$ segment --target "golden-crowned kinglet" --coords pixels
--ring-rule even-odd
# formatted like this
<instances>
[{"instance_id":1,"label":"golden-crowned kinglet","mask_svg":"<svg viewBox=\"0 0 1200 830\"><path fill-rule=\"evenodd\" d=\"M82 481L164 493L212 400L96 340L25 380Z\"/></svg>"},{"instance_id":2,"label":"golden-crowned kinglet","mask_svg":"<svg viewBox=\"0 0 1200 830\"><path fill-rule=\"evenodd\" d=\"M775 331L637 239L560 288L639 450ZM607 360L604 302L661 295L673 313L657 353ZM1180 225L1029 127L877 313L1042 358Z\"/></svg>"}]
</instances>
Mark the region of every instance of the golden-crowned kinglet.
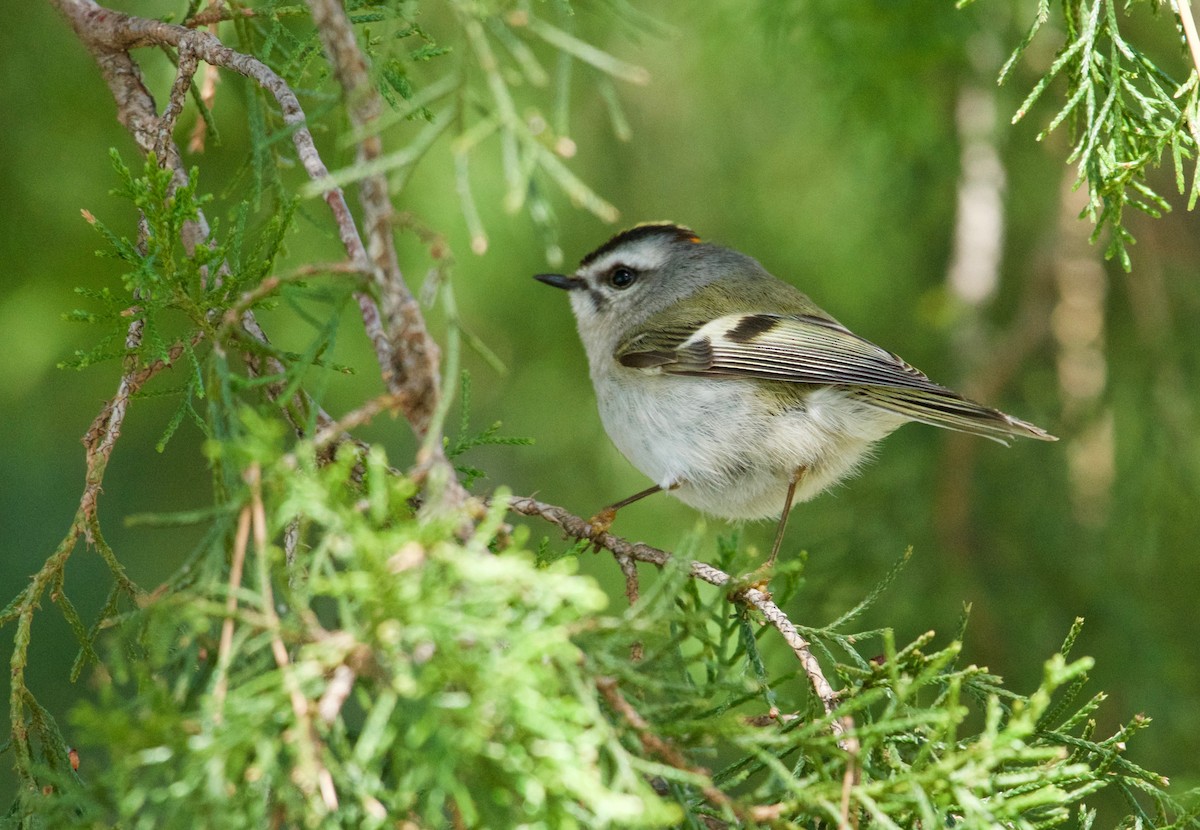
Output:
<instances>
[{"instance_id":1,"label":"golden-crowned kinglet","mask_svg":"<svg viewBox=\"0 0 1200 830\"><path fill-rule=\"evenodd\" d=\"M638 225L617 235L585 257L573 275L540 274L535 279L568 290L606 431L623 455L656 485L606 509L594 520L606 526L620 507L662 489L707 514L735 520L781 517L770 561L776 556L792 503L808 500L856 470L872 445L909 420L1005 441L1011 436L1057 440L1039 427L969 400L937 384L893 354L852 333L794 287L773 277L755 259L730 249L702 242L691 229L667 223Z\"/></svg>"}]
</instances>

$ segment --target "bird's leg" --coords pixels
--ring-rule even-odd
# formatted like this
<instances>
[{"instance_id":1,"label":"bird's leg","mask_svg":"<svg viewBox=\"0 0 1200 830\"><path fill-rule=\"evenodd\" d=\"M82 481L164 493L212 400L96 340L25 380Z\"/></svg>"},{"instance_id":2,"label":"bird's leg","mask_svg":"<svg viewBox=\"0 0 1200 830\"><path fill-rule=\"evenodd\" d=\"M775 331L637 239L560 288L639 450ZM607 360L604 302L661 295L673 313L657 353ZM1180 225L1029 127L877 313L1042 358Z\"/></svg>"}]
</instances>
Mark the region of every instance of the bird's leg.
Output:
<instances>
[{"instance_id":1,"label":"bird's leg","mask_svg":"<svg viewBox=\"0 0 1200 830\"><path fill-rule=\"evenodd\" d=\"M785 502L774 540L769 558L763 567L767 570L773 566L781 547L798 483L802 480L807 468L799 467L793 473L790 479Z\"/></svg>"},{"instance_id":2,"label":"bird's leg","mask_svg":"<svg viewBox=\"0 0 1200 830\"><path fill-rule=\"evenodd\" d=\"M662 490L661 486L655 485L610 505L604 508L594 515L588 522L589 531L592 537L608 531L614 521L618 510L633 503ZM670 485L669 489L674 489L679 486L678 482Z\"/></svg>"}]
</instances>

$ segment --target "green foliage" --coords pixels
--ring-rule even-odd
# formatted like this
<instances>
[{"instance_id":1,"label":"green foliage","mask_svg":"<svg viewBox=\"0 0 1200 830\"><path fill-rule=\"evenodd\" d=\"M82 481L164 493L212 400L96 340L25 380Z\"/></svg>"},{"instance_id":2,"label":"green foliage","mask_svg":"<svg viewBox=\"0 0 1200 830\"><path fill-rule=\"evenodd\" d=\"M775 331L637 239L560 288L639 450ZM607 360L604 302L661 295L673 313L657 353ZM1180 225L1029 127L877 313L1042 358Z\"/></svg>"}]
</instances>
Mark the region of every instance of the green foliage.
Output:
<instances>
[{"instance_id":1,"label":"green foliage","mask_svg":"<svg viewBox=\"0 0 1200 830\"><path fill-rule=\"evenodd\" d=\"M864 607L852 609L824 628L805 630L843 684L836 710L827 714L788 655L780 655L771 640L775 632L752 615L731 608L723 594L703 590L683 572L668 573L626 617L626 625L644 639L645 660L631 665L616 646L632 636L625 627L606 627L586 638L588 656L636 692L637 707L654 732L689 750L696 769L659 766L656 771L671 785L658 788L695 817L753 818L777 827L835 826L846 808L884 826L1045 827L1085 825L1097 816L1091 800L1103 789L1119 790L1133 820L1148 826L1200 826L1195 817L1165 792L1165 779L1122 758L1126 740L1149 723L1140 715L1107 738L1096 738L1096 715L1104 694L1081 701L1092 659L1067 659L1082 622L1075 623L1060 653L1047 660L1040 685L1030 694L1018 694L985 668L961 664L962 638L930 651L933 631L899 648L890 629L850 631L845 624ZM693 773L702 764L714 770L711 781L734 800L723 809L704 797ZM838 736L837 722L849 716L859 747L850 753ZM908 559L907 554L871 593L877 599ZM860 780L847 784L847 764ZM728 555L736 540L724 542Z\"/></svg>"},{"instance_id":2,"label":"green foliage","mask_svg":"<svg viewBox=\"0 0 1200 830\"><path fill-rule=\"evenodd\" d=\"M963 632L936 645L932 632L900 646L892 629L853 630L850 625L883 596L908 554L859 602L824 626L799 627L839 692L830 712L775 631L729 591L701 585L686 570L695 539L654 579L642 573L642 596L630 609L614 610L596 582L574 570L588 543L566 548L505 525L503 488L484 502L448 503L441 469L397 473L377 445L314 446L319 404L312 375L327 369L353 292L372 290L358 276L275 273L297 207L285 183L289 135L264 91L247 86L248 160L229 186L235 205L206 233L193 233L204 207L221 203L200 192L197 172L178 182L151 157L137 174L114 156L122 196L144 219L136 239L95 224L127 271L118 285L84 294L100 309L71 315L100 329L95 348L78 353L74 366L122 356L127 380L168 359L179 368L174 387L137 390L182 398L163 426L158 449L190 422L206 437L214 503L141 522L196 525L203 535L190 555L169 550L176 572L152 594L132 583L92 512L85 509L38 573L0 614L15 629L10 712L18 790L7 827L193 827L200 815L210 827L438 827L831 826L852 818L885 826L1028 827L1091 825L1197 827L1197 817L1164 792L1164 779L1124 758L1125 743L1149 722L1138 716L1107 737L1097 737L1102 694L1084 698L1090 659L1068 660L1077 628L1027 695L985 669L962 664ZM458 199L476 250L486 239L468 171L482 146L496 139L506 209L527 211L556 259L552 189L604 219L616 211L568 168L571 66L589 70L618 137L629 133L609 79L643 83L644 72L596 47L568 6L450 3L443 18L417 24L417 3L348 3L390 113L375 127L402 149L331 174L341 184L384 170L399 190L437 141L451 134ZM266 3L231 23L239 48L260 56L300 90L315 124L333 107L321 86L330 73L301 6ZM71 680L86 675L93 690L62 728L26 675L33 628L43 602L58 609L79 646ZM93 545L112 575L107 599L89 622L76 608L64 572L73 550ZM1118 46L1093 77L1096 124L1117 112L1129 126L1138 78L1108 71L1132 59ZM459 433L442 445L454 461L480 445L526 442L471 428L471 385L463 374ZM301 350L286 351L244 329L243 314L269 307L283 309ZM783 567L772 586L780 599L814 600L829 587L808 585L802 557ZM1117 124L1079 151L1081 164L1109 175L1103 141L1115 140ZM1125 189L1100 195L1098 221L1119 224ZM732 573L748 558L735 538L722 543L716 562ZM456 378L457 313L448 313L447 377ZM1122 795L1127 818L1096 812L1102 791ZM484 471L459 465L462 483L473 484ZM88 485L98 490L104 472L89 465ZM73 770L71 746L82 747L82 767ZM1086 91L1073 106L1091 114Z\"/></svg>"},{"instance_id":3,"label":"green foliage","mask_svg":"<svg viewBox=\"0 0 1200 830\"><path fill-rule=\"evenodd\" d=\"M961 641L929 651L932 633L898 649L891 631L812 631L845 686L836 709L827 715L787 657L770 646L773 630L679 570L667 570L621 618L605 615L606 596L591 579L575 574L573 558L539 568L522 540L504 531L504 492L467 536L455 538L471 521L467 512L413 509L416 484L392 471L381 450L345 447L328 464L304 441L285 452L278 422L245 412L241 438L211 449L245 474L229 514L193 567L215 576L232 556L236 577L202 580L153 597L116 619L99 644L105 660L92 676L98 696L73 712L74 736L105 756L86 755L80 777L64 768L65 743L48 746L37 776L54 787L52 797L28 794L16 814L38 827L189 827L203 814L211 827L381 827L404 815L424 826L531 827L693 826L709 817L789 828L836 821L844 808L887 826L1053 827L1090 815L1089 798L1105 787L1126 792L1144 826L1159 826L1179 813L1159 777L1123 759L1124 743L1147 722L1140 717L1104 740L1093 736L1100 695L1079 703L1091 659L1066 660L1073 637L1046 665L1042 684L1028 696L1014 693L983 668L959 665ZM835 726L849 716L858 747L849 753ZM628 645L641 639L646 659L630 663ZM284 554L289 535L299 540L293 562ZM613 684L624 707L596 690ZM860 778L847 788L847 769Z\"/></svg>"},{"instance_id":4,"label":"green foliage","mask_svg":"<svg viewBox=\"0 0 1200 830\"><path fill-rule=\"evenodd\" d=\"M99 699L78 708L72 719L81 740L104 748L108 759L86 758L86 782L46 769L59 791L34 809L44 825L191 827L200 814L214 827L390 827L386 816L409 816L430 827L454 814L471 827L584 827L662 825L678 814L658 802L597 702L585 656L573 639L607 604L603 592L566 562L540 570L512 539L497 541L504 505L502 497L468 539L454 541L463 514L422 517L411 509L414 483L391 474L381 451L362 457L347 449L323 467L308 444L280 455L278 429L247 415L248 435L237 447L220 449L262 473L261 490L251 483L234 496L245 526L254 510L264 509L270 545L218 536L204 556L219 561L231 550L245 561L246 580L219 590L209 581L163 595L122 618L106 645L106 670L98 674ZM278 540L297 524L304 560L288 570Z\"/></svg>"},{"instance_id":5,"label":"green foliage","mask_svg":"<svg viewBox=\"0 0 1200 830\"><path fill-rule=\"evenodd\" d=\"M202 235L198 222L202 206L213 199L200 191L196 168L182 184L150 154L145 161L141 175L135 175L114 149L110 154L121 185L113 194L124 197L137 209L140 219L137 240L118 234L88 212L85 216L110 246L96 253L124 261L131 269L122 276L122 296L107 288L97 291L77 290L103 307L99 312L75 310L66 319L101 326L98 343L60 366L81 369L114 357L124 357L127 371L184 357L189 367L182 387L158 393L179 396L180 403L157 444L160 453L185 419L209 433L195 403L207 396L205 372L194 344L239 335L227 323L218 331L218 310L248 311L266 305L268 292L249 293L270 275L281 252L294 212L294 202L281 205L253 235L248 229L249 211L246 203L236 207L227 233L217 224ZM305 356L291 355L286 365L316 363L328 342L319 340ZM268 344L254 341L253 348L264 354L273 354Z\"/></svg>"},{"instance_id":6,"label":"green foliage","mask_svg":"<svg viewBox=\"0 0 1200 830\"><path fill-rule=\"evenodd\" d=\"M571 170L566 161L575 155L576 145L569 135L573 98L570 85L576 65L596 80L597 93L608 107L615 135L627 140L629 131L611 88L611 79L642 85L649 79L646 71L614 56L575 33L579 22L569 3L499 7L463 1L446 4L448 19L417 22L428 11L414 3L358 3L351 19L363 24L363 45L371 58L376 86L391 108L370 130L386 138L399 140L403 147L369 163L357 163L331 172L327 180L307 184L304 195L315 196L331 183L346 186L370 174L387 173L396 192L402 193L414 170L444 134L450 131L461 213L476 254L486 251L489 238L475 198L470 165L494 139L498 145L504 182L503 207L509 215L524 211L544 237L548 261L561 263L554 192L563 193L571 203L610 223L618 217L618 210ZM267 16L252 24L269 47L295 40L295 35ZM286 47L289 52L306 54L312 43L300 41ZM415 136L410 130L414 118L426 123ZM617 7L617 17L632 18L632 11ZM550 61L558 63L555 74L545 68Z\"/></svg>"},{"instance_id":7,"label":"green foliage","mask_svg":"<svg viewBox=\"0 0 1200 830\"><path fill-rule=\"evenodd\" d=\"M453 441L445 438L445 450L447 458L455 460L472 449L482 446L528 446L534 444L533 440L528 438L503 436L499 434L502 424L498 420L479 433L472 433L470 425L471 401L471 385L469 373L464 372L461 379L459 403L461 413L457 437ZM456 463L456 469L462 478L464 487L470 487L475 481L486 476L486 472L478 468Z\"/></svg>"},{"instance_id":8,"label":"green foliage","mask_svg":"<svg viewBox=\"0 0 1200 830\"><path fill-rule=\"evenodd\" d=\"M193 168L186 183L176 184L171 170L160 167L152 153L145 161L141 175L136 177L114 149L109 153L121 184L113 193L130 201L142 217L137 240L116 234L89 213L84 216L105 239L109 246L97 255L115 257L131 268L121 277L125 295L123 301L137 304L123 308L109 290L88 294L105 305L105 313L93 314L76 310L67 318L78 321L107 323L110 330L94 350L77 352L74 360L63 365L81 369L113 355L106 351L116 338L124 335L131 323L140 322L144 334L136 349L143 364L166 357L169 322L164 317L168 312L179 311L203 319L204 295L212 278L208 272L222 262L221 251L205 245L193 252L184 252L180 236L186 224L196 222L202 204L210 198L198 193L198 171Z\"/></svg>"},{"instance_id":9,"label":"green foliage","mask_svg":"<svg viewBox=\"0 0 1200 830\"><path fill-rule=\"evenodd\" d=\"M1181 84L1121 33L1115 0L1071 0L1062 4L1065 41L1051 65L1013 116L1014 123L1022 119L1058 77L1065 81L1065 101L1037 139L1066 124L1072 146L1068 161L1079 165L1078 185L1087 184L1089 200L1085 215L1096 225L1093 241L1106 230L1110 231L1105 257L1116 257L1127 272L1132 267L1127 247L1134 240L1124 221L1124 209L1130 206L1157 218L1171 206L1148 181L1149 171L1169 153L1179 193L1186 191L1187 166L1192 168L1188 208L1194 207L1200 187L1200 169L1196 165L1198 145L1194 127L1200 108L1200 90L1193 70ZM1037 14L1027 33L1000 72L1001 83L1010 76L1014 66L1050 18L1049 0L1039 0Z\"/></svg>"}]
</instances>

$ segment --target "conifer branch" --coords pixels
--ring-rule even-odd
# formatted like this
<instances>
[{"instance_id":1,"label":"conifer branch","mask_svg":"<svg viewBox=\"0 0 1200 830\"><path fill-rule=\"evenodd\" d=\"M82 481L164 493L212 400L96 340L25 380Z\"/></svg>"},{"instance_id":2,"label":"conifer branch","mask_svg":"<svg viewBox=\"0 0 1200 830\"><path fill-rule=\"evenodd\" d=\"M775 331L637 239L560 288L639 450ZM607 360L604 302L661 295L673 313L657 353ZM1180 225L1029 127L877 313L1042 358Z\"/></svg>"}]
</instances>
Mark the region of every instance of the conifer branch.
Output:
<instances>
[{"instance_id":1,"label":"conifer branch","mask_svg":"<svg viewBox=\"0 0 1200 830\"><path fill-rule=\"evenodd\" d=\"M783 610L776 605L768 592L752 586L739 586L735 577L713 566L693 560L688 566L689 575L714 586L732 588L728 595L729 601L747 605L759 611L767 622L778 631L799 661L827 715L831 715L837 706L838 694L827 679L808 642ZM595 533L588 521L560 507L527 497L509 498L508 508L523 515L540 518L558 526L570 537L587 541L612 553L619 561L623 558L652 564L664 569L676 558L670 552L638 542L634 543L608 532ZM853 755L857 753L858 742L852 733L854 724L849 716L833 719L831 726L845 751Z\"/></svg>"},{"instance_id":2,"label":"conifer branch","mask_svg":"<svg viewBox=\"0 0 1200 830\"><path fill-rule=\"evenodd\" d=\"M180 68L170 99L181 106L183 91L189 86L197 60L225 68L249 78L273 96L291 133L297 157L312 181L328 180L329 172L314 143L303 109L294 91L283 78L258 59L229 48L210 32L115 12L89 0L51 0L98 63L118 105L118 118L131 132L144 153L157 149L164 129L173 123L173 116L160 119L129 50L149 46L172 47L180 52ZM333 216L343 246L352 265L372 270L384 305L382 318L373 298L361 291L356 295L366 330L374 346L385 382L392 393L404 393L406 417L418 435L424 435L438 398L437 348L429 336L417 304L403 282L391 237L391 205L385 189L363 182L363 196L367 216L369 245L364 244L340 186L325 186L321 192ZM314 17L323 13L317 24L327 23L335 31L325 36L352 112L359 106L356 123L369 124L373 111L368 104L354 103L364 94L365 62L358 72L352 66L357 49L344 14L326 4L314 3ZM174 170L177 184L187 181L176 146L168 140L165 165ZM201 218L184 239L189 251L207 237L208 227ZM378 142L378 138L366 137L362 143ZM176 108L169 104L168 115Z\"/></svg>"},{"instance_id":3,"label":"conifer branch","mask_svg":"<svg viewBox=\"0 0 1200 830\"><path fill-rule=\"evenodd\" d=\"M704 799L716 808L733 812L741 818L745 811L739 809L728 795L714 785L709 771L692 765L679 750L654 732L650 725L622 693L615 678L601 677L595 679L596 687L613 711L634 730L642 746L647 752L658 756L671 766L696 776L705 782L699 787Z\"/></svg>"},{"instance_id":4,"label":"conifer branch","mask_svg":"<svg viewBox=\"0 0 1200 830\"><path fill-rule=\"evenodd\" d=\"M358 188L363 211L367 242L364 259L369 261L382 304L384 342L376 344L388 389L406 399L407 414L417 434L423 436L430 427L438 398L438 348L428 333L421 310L401 273L393 236L393 207L385 174L363 176ZM315 25L342 91L352 126L361 137L357 144L357 162L367 164L377 161L383 153L382 139L372 127L381 115L383 103L369 76L366 58L360 49L343 5L335 0L307 0ZM353 259L358 260L357 252L349 251Z\"/></svg>"},{"instance_id":5,"label":"conifer branch","mask_svg":"<svg viewBox=\"0 0 1200 830\"><path fill-rule=\"evenodd\" d=\"M136 265L131 299L111 300L111 330L93 353L126 351L120 386L87 433L87 485L67 537L0 616L15 625L10 702L14 764L23 791L10 817L57 826L162 820L200 810L229 824L487 826L694 826L857 826L862 815L884 826L1060 826L1078 804L1080 824L1091 825L1082 797L1107 785L1152 802L1162 816L1197 824L1159 789L1167 784L1121 757L1125 739L1145 724L1137 718L1110 739L1094 741L1096 697L1072 714L1087 667L1055 657L1033 696L1017 696L985 670L957 665L960 641L926 654L932 633L897 651L891 629L845 635L846 623L877 595L819 630L795 625L766 591L718 568L588 528L585 519L531 498L456 501L461 488L446 457L486 441L467 437L445 450L441 434L463 338L452 293L443 290L448 333L438 352L400 268L393 233L410 224L438 264L424 290L431 296L449 262L442 239L394 212L391 195L444 129L462 129L454 154L470 230L484 240L465 173L471 143L499 135L508 209L543 203L533 174L547 175L576 201L603 216L607 210L557 159L573 153L565 112L550 132L527 115L514 68L539 86L537 58L514 33L524 30L571 60L637 83L640 71L554 26L460 2L453 9L466 27L468 62L417 93L404 83L405 56L355 28L372 14L405 38L403 25L435 47L404 7L319 0L257 11L192 0L185 27L110 12L91 0L53 0L101 67L121 119L154 162L128 184L154 186L141 223L174 248L136 249L114 234L117 254ZM189 96L211 103L194 89L200 69L238 71L274 98L310 180L303 192L326 199L346 250L337 263L272 274L292 206L278 212L266 245L242 245L258 216L247 207L211 235L173 136ZM149 597L134 584L102 536L96 500L130 402L149 380L182 359L188 395L168 433L189 413L212 440L218 503L167 520L211 523L211 533L171 581ZM58 606L81 646L75 669L94 661L106 699L80 707L74 739L105 748L110 768L78 776L78 757L26 683L33 621L46 596ZM327 368L337 320L353 291L384 380L383 391L335 421L306 392L309 367ZM506 509L544 519L615 556L633 614L603 617L607 596L594 581L569 567L545 566L504 523ZM254 313L285 286L321 273L349 276L329 292L290 290L285 301L329 301L330 314L308 351L296 356L270 344ZM305 81L329 68L339 86L357 160L333 177L325 172L295 93ZM74 550L90 542L116 580L90 632L65 592L65 567ZM406 475L352 432L383 412L402 413L423 440ZM129 50L161 47L178 65L160 113ZM757 646L766 620L793 650L822 708L809 696L790 659L765 661ZM382 155L384 129L416 113L435 122L399 153ZM233 19L258 53L289 67L276 73L252 56L223 47L214 24ZM158 276L174 291L196 333L161 335L160 313L180 308L159 294ZM803 713L780 714L777 683L803 700ZM258 111L254 150L280 153ZM280 406L263 416L242 406L247 389ZM340 185L359 187L361 225L357 227ZM670 571L668 577L639 584L639 561ZM479 69L493 96L473 95L471 74ZM453 93L456 101L435 117L425 106ZM883 659L867 658L867 639L883 639ZM310 12L317 28L278 25ZM225 350L243 353L244 365L231 372ZM191 407L203 392L208 417Z\"/></svg>"},{"instance_id":6,"label":"conifer branch","mask_svg":"<svg viewBox=\"0 0 1200 830\"><path fill-rule=\"evenodd\" d=\"M626 554L614 554L625 578L625 588L627 600L631 608L639 601L640 590L636 562L632 557ZM642 660L644 655L643 645L639 640L630 645L630 658L632 662L638 662Z\"/></svg>"}]
</instances>

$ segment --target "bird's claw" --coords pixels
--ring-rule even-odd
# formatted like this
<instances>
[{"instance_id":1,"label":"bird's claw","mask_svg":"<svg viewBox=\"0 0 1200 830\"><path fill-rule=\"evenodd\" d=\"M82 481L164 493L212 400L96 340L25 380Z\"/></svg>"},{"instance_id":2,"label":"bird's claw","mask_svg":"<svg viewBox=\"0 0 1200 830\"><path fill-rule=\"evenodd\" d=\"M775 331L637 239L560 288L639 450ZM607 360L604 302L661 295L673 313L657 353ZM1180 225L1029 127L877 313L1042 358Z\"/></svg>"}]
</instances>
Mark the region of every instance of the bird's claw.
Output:
<instances>
[{"instance_id":1,"label":"bird's claw","mask_svg":"<svg viewBox=\"0 0 1200 830\"><path fill-rule=\"evenodd\" d=\"M584 528L585 538L592 540L594 549L599 550L600 546L598 540L600 536L607 533L615 520L616 511L611 508L605 508L587 520Z\"/></svg>"},{"instance_id":2,"label":"bird's claw","mask_svg":"<svg viewBox=\"0 0 1200 830\"><path fill-rule=\"evenodd\" d=\"M773 576L773 563L768 562L750 572L735 578L732 582L733 589L731 593L738 594L750 590L755 590L765 595L769 599L771 595L769 588L770 581Z\"/></svg>"}]
</instances>

